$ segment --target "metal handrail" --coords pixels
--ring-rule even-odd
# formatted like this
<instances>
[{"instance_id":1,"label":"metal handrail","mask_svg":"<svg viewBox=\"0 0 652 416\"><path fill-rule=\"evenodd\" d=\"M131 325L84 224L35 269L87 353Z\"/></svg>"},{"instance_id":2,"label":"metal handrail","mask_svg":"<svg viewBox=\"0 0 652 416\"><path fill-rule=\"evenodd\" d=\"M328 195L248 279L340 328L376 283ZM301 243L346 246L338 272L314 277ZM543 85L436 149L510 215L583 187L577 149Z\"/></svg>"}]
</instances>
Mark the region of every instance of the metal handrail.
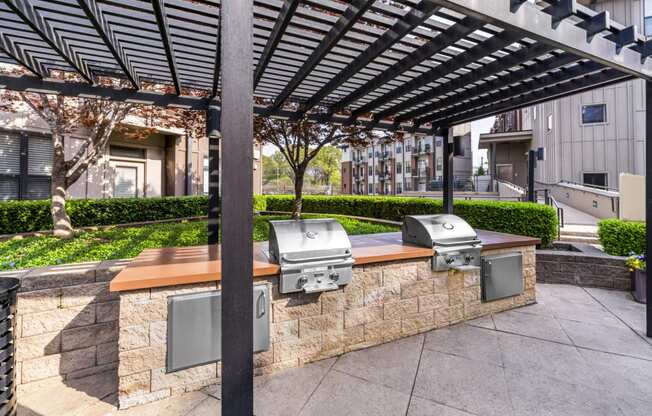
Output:
<instances>
[{"instance_id":1,"label":"metal handrail","mask_svg":"<svg viewBox=\"0 0 652 416\"><path fill-rule=\"evenodd\" d=\"M535 199L538 203L538 192L543 191L544 193L544 204L552 207L556 209L557 216L558 220L558 239L562 238L561 237L561 228L563 228L565 223L564 214L564 210L559 204L552 194L549 189L543 189L535 190Z\"/></svg>"}]
</instances>

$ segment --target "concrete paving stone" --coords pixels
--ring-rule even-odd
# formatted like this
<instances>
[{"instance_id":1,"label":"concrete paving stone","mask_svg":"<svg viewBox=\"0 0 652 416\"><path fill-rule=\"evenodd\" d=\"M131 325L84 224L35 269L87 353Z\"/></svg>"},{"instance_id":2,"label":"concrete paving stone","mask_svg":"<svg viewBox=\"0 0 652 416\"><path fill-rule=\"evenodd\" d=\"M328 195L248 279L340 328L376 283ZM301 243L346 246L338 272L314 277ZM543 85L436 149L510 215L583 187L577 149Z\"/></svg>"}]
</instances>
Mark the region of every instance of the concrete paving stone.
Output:
<instances>
[{"instance_id":1,"label":"concrete paving stone","mask_svg":"<svg viewBox=\"0 0 652 416\"><path fill-rule=\"evenodd\" d=\"M221 416L221 402L215 398L209 397L203 401L191 410L186 416ZM264 413L259 415L264 416Z\"/></svg>"},{"instance_id":2,"label":"concrete paving stone","mask_svg":"<svg viewBox=\"0 0 652 416\"><path fill-rule=\"evenodd\" d=\"M333 416L337 415L358 416L373 416L382 415L387 416L398 415L402 416L406 414L410 396L392 389L385 387L333 370L327 375L300 414L304 416Z\"/></svg>"},{"instance_id":3,"label":"concrete paving stone","mask_svg":"<svg viewBox=\"0 0 652 416\"><path fill-rule=\"evenodd\" d=\"M204 393L199 391L187 393L180 395L174 396L158 401L130 408L123 411L115 412L110 416L177 416L190 414L207 399L215 400Z\"/></svg>"},{"instance_id":4,"label":"concrete paving stone","mask_svg":"<svg viewBox=\"0 0 652 416\"><path fill-rule=\"evenodd\" d=\"M652 409L652 382L650 382L650 376L652 373L652 362L645 360L618 355L583 349L578 350L584 358L594 366L597 376L601 381L605 389L613 393L618 396L644 400L648 403L648 409ZM651 410L648 414L652 414Z\"/></svg>"},{"instance_id":5,"label":"concrete paving stone","mask_svg":"<svg viewBox=\"0 0 652 416\"><path fill-rule=\"evenodd\" d=\"M539 284L537 287L537 296L541 295L541 300L554 299L561 299L573 303L594 303L595 301L585 290L584 288L578 286L559 284Z\"/></svg>"},{"instance_id":6,"label":"concrete paving stone","mask_svg":"<svg viewBox=\"0 0 652 416\"><path fill-rule=\"evenodd\" d=\"M538 299L536 304L528 305L514 310L523 313L527 313L531 314L548 316L552 317L553 315L552 311L550 311L546 305L546 300L542 300Z\"/></svg>"},{"instance_id":7,"label":"concrete paving stone","mask_svg":"<svg viewBox=\"0 0 652 416\"><path fill-rule=\"evenodd\" d=\"M315 363L281 372L254 378L254 409L256 415L276 416L297 415L329 370L335 359L329 359L330 366L325 363Z\"/></svg>"},{"instance_id":8,"label":"concrete paving stone","mask_svg":"<svg viewBox=\"0 0 652 416\"><path fill-rule=\"evenodd\" d=\"M629 328L618 328L559 319L558 321L576 346L592 349L600 351L620 354L647 359L652 359L652 346L635 333Z\"/></svg>"},{"instance_id":9,"label":"concrete paving stone","mask_svg":"<svg viewBox=\"0 0 652 416\"><path fill-rule=\"evenodd\" d=\"M417 397L427 399L458 409L468 412L488 416L508 416L514 414L510 403L502 367L490 364L428 350L424 350L422 356L413 394Z\"/></svg>"},{"instance_id":10,"label":"concrete paving stone","mask_svg":"<svg viewBox=\"0 0 652 416\"><path fill-rule=\"evenodd\" d=\"M490 315L478 318L466 322L467 325L483 328L495 330L496 328L491 315Z\"/></svg>"},{"instance_id":11,"label":"concrete paving stone","mask_svg":"<svg viewBox=\"0 0 652 416\"><path fill-rule=\"evenodd\" d=\"M563 299L547 300L545 306L548 311L552 313L554 317L564 319L618 327L624 327L624 323L608 310L597 302L589 303L571 303Z\"/></svg>"},{"instance_id":12,"label":"concrete paving stone","mask_svg":"<svg viewBox=\"0 0 652 416\"><path fill-rule=\"evenodd\" d=\"M498 339L505 368L516 371L525 370L539 372L553 378L577 384L596 387L597 381L597 375L591 364L580 353L575 346L562 344L515 335L500 333Z\"/></svg>"},{"instance_id":13,"label":"concrete paving stone","mask_svg":"<svg viewBox=\"0 0 652 416\"><path fill-rule=\"evenodd\" d=\"M613 396L604 391L551 378L540 372L534 371L513 370L506 367L505 373L511 401L516 415L523 416L624 416Z\"/></svg>"},{"instance_id":14,"label":"concrete paving stone","mask_svg":"<svg viewBox=\"0 0 652 416\"><path fill-rule=\"evenodd\" d=\"M414 381L424 340L423 334L378 346L346 354L340 357L334 365L332 369L357 377L361 378L373 383L394 389L410 395Z\"/></svg>"},{"instance_id":15,"label":"concrete paving stone","mask_svg":"<svg viewBox=\"0 0 652 416\"><path fill-rule=\"evenodd\" d=\"M494 321L498 330L551 341L571 344L571 341L555 318L542 315L537 315L515 311L508 311L494 315Z\"/></svg>"},{"instance_id":16,"label":"concrete paving stone","mask_svg":"<svg viewBox=\"0 0 652 416\"><path fill-rule=\"evenodd\" d=\"M408 411L407 416L472 416L472 414L424 399L416 397L412 397Z\"/></svg>"},{"instance_id":17,"label":"concrete paving stone","mask_svg":"<svg viewBox=\"0 0 652 416\"><path fill-rule=\"evenodd\" d=\"M424 348L429 350L436 351L459 356L471 359L491 363L497 365L503 365L498 339L499 332L462 324L456 326L433 331L426 334L426 341Z\"/></svg>"},{"instance_id":18,"label":"concrete paving stone","mask_svg":"<svg viewBox=\"0 0 652 416\"><path fill-rule=\"evenodd\" d=\"M618 397L615 399L619 408L622 412L624 416L649 416L651 412L650 402L644 401L629 397L624 398Z\"/></svg>"},{"instance_id":19,"label":"concrete paving stone","mask_svg":"<svg viewBox=\"0 0 652 416\"><path fill-rule=\"evenodd\" d=\"M633 299L633 297L629 291L625 291L597 288L585 288L586 291L599 302L608 308L615 307L620 307L627 304L638 305L644 310L646 305L637 303Z\"/></svg>"}]
</instances>

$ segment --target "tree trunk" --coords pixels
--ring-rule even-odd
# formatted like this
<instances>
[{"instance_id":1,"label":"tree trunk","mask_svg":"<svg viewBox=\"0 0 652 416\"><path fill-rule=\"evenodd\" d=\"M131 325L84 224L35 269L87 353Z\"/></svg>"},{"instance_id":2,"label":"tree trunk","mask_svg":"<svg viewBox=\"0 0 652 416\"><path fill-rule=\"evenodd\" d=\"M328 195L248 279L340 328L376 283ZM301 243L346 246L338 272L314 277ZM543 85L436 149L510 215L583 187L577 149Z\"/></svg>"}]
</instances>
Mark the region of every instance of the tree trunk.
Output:
<instances>
[{"instance_id":1,"label":"tree trunk","mask_svg":"<svg viewBox=\"0 0 652 416\"><path fill-rule=\"evenodd\" d=\"M64 153L63 138L61 134L53 133L53 161L51 181L51 192L52 196L51 211L53 226L53 231L55 236L63 239L69 239L73 237L73 231L70 219L66 210L66 192L67 188L66 173L67 173Z\"/></svg>"},{"instance_id":2,"label":"tree trunk","mask_svg":"<svg viewBox=\"0 0 652 416\"><path fill-rule=\"evenodd\" d=\"M292 219L296 220L300 219L302 208L302 192L305 172L306 168L304 167L300 167L295 173L294 188L295 193L295 197L293 205Z\"/></svg>"}]
</instances>

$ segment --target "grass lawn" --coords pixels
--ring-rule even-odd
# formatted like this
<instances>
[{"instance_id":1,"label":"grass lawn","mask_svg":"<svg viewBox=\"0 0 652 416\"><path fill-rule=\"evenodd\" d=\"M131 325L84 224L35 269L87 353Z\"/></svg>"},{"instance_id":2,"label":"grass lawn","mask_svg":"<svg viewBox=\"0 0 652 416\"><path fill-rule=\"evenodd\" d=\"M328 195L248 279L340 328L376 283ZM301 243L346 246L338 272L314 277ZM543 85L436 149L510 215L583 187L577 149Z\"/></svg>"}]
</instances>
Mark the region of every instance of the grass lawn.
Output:
<instances>
[{"instance_id":1,"label":"grass lawn","mask_svg":"<svg viewBox=\"0 0 652 416\"><path fill-rule=\"evenodd\" d=\"M31 237L0 242L0 271L63 264L116 259L134 258L143 250L153 248L190 246L207 244L206 221L190 222L170 223L140 227L124 228L117 227L99 231L83 231L71 240L60 240L51 236ZM397 231L398 227L371 223L334 215L305 215L304 218L336 218L350 235L368 234ZM254 226L254 241L264 241L268 239L269 231L269 220L287 219L290 217L278 216L256 216Z\"/></svg>"}]
</instances>

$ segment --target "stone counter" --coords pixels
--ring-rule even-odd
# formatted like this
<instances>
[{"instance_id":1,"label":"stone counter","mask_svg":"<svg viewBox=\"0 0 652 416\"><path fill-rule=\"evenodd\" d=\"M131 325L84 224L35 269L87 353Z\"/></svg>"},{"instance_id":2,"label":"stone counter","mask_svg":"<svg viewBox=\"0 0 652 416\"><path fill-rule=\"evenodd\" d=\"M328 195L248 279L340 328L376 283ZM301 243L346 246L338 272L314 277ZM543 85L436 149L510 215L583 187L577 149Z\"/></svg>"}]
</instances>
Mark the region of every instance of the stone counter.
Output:
<instances>
[{"instance_id":1,"label":"stone counter","mask_svg":"<svg viewBox=\"0 0 652 416\"><path fill-rule=\"evenodd\" d=\"M520 251L523 255L523 275L525 292L521 295L492 302L481 303L480 275L477 266L443 272L431 271L429 257L355 265L352 283L335 291L313 294L280 294L278 288L278 278L274 276L257 277L254 284L269 285L271 292L271 346L269 350L255 355L254 362L257 374L264 374L343 354L494 313L526 305L535 301L536 266L534 245L483 250L483 256ZM118 353L119 400L121 409L153 401L220 382L220 364L211 364L171 373L165 371L167 316L167 298L172 295L220 289L220 280L207 282L120 292Z\"/></svg>"}]
</instances>

